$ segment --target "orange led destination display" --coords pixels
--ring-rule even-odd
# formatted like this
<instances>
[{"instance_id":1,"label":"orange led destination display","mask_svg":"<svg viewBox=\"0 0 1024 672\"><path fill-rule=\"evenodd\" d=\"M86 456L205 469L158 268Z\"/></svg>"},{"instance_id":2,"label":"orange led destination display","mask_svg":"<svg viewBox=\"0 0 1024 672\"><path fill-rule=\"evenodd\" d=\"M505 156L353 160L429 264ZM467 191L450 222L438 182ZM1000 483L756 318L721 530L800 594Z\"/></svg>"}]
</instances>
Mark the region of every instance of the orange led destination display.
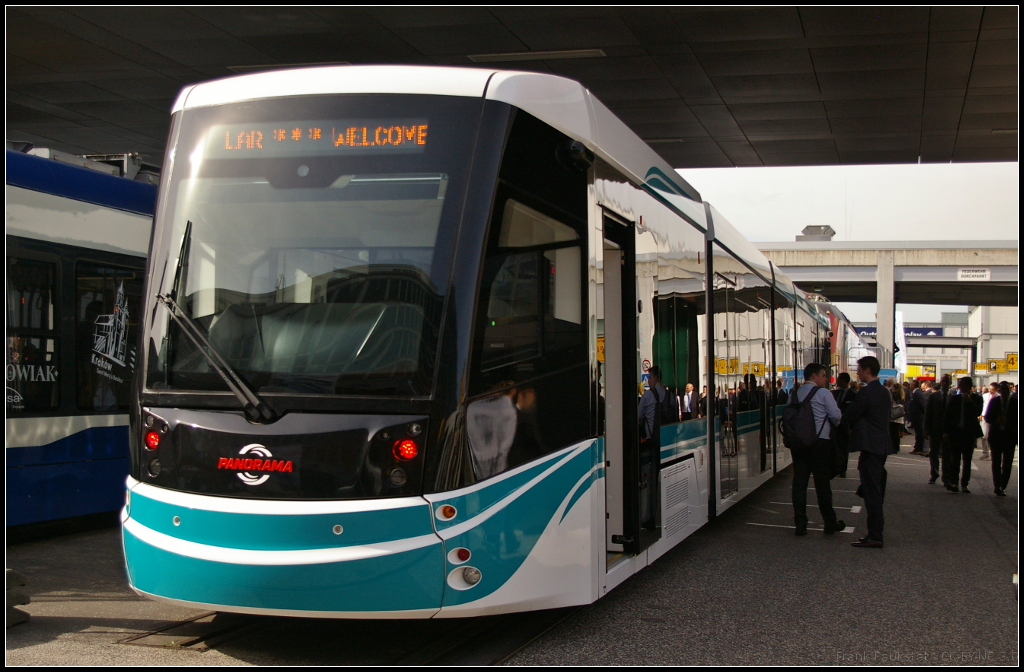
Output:
<instances>
[{"instance_id":1,"label":"orange led destination display","mask_svg":"<svg viewBox=\"0 0 1024 672\"><path fill-rule=\"evenodd\" d=\"M204 154L210 158L284 157L291 156L373 154L401 154L424 152L429 140L429 122L424 119L379 120L326 120L247 124L220 125L212 127L207 137Z\"/></svg>"}]
</instances>

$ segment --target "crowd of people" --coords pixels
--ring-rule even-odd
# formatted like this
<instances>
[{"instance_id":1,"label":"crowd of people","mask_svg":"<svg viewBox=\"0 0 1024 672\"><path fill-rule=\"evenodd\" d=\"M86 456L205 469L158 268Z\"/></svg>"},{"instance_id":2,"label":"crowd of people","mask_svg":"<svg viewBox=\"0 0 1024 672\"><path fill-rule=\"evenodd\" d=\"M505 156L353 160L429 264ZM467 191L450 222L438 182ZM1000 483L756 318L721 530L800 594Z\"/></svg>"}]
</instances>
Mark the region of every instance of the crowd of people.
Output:
<instances>
[{"instance_id":1,"label":"crowd of people","mask_svg":"<svg viewBox=\"0 0 1024 672\"><path fill-rule=\"evenodd\" d=\"M836 516L832 509L829 479L844 471L848 452L861 451L858 466L862 483L857 493L864 498L868 521L868 534L853 546L881 548L883 523L882 508L886 480L885 457L900 452L900 440L910 432L914 434L913 454L930 458L930 485L940 480L949 492L969 494L972 460L978 439L982 439L983 460L991 460L994 496L1003 497L1009 481L1018 438L1018 388L1005 381L993 383L986 388L976 388L971 377L959 378L954 392L950 375L944 375L936 387L929 381L911 381L901 384L890 378L879 385L877 359L867 356L858 361L858 382L842 372L830 399L819 394L811 404L815 420L833 432L838 452L824 444L813 451L813 458L794 450L793 500L797 535L806 534L806 492L809 473L813 473L826 535L836 530ZM810 364L805 370L803 383L789 403L797 405L820 387L826 387L822 364ZM813 461L833 457L833 470ZM829 431L818 435L827 439Z\"/></svg>"},{"instance_id":2,"label":"crowd of people","mask_svg":"<svg viewBox=\"0 0 1024 672\"><path fill-rule=\"evenodd\" d=\"M943 375L937 386L929 381L913 382L906 415L910 430L915 434L914 455L928 456L931 466L929 483L941 482L949 492L971 493L969 486L973 456L979 438L982 446L981 460L991 461L995 496L1005 496L1018 437L1018 386L1005 381L991 383L988 387L975 387L971 377L960 378L954 391L950 375ZM901 386L893 383L893 390Z\"/></svg>"},{"instance_id":3,"label":"crowd of people","mask_svg":"<svg viewBox=\"0 0 1024 672\"><path fill-rule=\"evenodd\" d=\"M829 387L828 367L815 362L805 367L803 384L792 390L785 389L782 379L761 385L753 375L745 376L743 382L728 390L717 388L712 407L726 421L738 412L774 405L809 406L815 434L800 448L791 447L794 463L792 495L797 536L807 535L807 488L812 476L826 535L845 528L834 512L829 481L836 476L845 478L849 452L859 452L858 467L861 483L857 493L865 500L868 534L852 544L857 547L882 548L884 519L882 511L886 481L885 458L901 451L901 439L911 432L914 436L912 455L929 457L931 485L940 481L949 492L969 494L972 462L978 439L982 439L982 460L991 460L994 496L1005 497L1018 440L1018 387L1008 382L993 382L986 388L978 388L971 377L958 378L955 390L951 376L943 375L937 385L928 380L899 383L893 379L879 380L880 364L875 356L858 359L857 378L841 372L830 394L818 394ZM659 387L660 369L651 368L652 387L663 392L645 394L639 403L643 436L654 436L656 405L663 421L682 421L707 416L709 403L707 386L698 394L690 383L682 391Z\"/></svg>"}]
</instances>

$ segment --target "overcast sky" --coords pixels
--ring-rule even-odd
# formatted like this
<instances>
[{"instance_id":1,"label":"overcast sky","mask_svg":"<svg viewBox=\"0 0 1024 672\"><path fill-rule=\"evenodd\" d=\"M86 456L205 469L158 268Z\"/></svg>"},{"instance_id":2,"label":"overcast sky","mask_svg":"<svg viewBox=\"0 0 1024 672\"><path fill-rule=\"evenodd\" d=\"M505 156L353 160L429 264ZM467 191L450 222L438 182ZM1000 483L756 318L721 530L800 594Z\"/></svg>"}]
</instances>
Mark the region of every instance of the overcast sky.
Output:
<instances>
[{"instance_id":1,"label":"overcast sky","mask_svg":"<svg viewBox=\"0 0 1024 672\"><path fill-rule=\"evenodd\" d=\"M938 240L1019 240L1019 163L1007 163L976 163L684 169L677 171L751 241L793 241L807 225L829 225L837 232L834 240L919 242ZM898 305L906 322L939 321L941 311L967 311L966 307ZM852 321L874 321L875 304L838 304Z\"/></svg>"},{"instance_id":2,"label":"overcast sky","mask_svg":"<svg viewBox=\"0 0 1024 672\"><path fill-rule=\"evenodd\" d=\"M792 241L807 225L830 225L837 233L834 240L995 240L1017 239L1019 204L1019 163L879 165L686 169L677 171L751 241Z\"/></svg>"}]
</instances>

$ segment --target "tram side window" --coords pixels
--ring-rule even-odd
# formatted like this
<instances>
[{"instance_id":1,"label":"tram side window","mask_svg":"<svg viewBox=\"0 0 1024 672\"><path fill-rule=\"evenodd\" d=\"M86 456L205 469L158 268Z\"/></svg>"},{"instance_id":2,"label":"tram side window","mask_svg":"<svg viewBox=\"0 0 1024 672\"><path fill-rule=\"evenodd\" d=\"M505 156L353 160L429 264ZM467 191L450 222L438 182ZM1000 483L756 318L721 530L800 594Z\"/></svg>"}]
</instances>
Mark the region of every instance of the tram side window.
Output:
<instances>
[{"instance_id":1,"label":"tram side window","mask_svg":"<svg viewBox=\"0 0 1024 672\"><path fill-rule=\"evenodd\" d=\"M76 266L76 351L78 377L77 392L77 408L86 411L115 411L128 409L131 381L135 364L143 278L143 270L84 262L79 262Z\"/></svg>"},{"instance_id":2,"label":"tram side window","mask_svg":"<svg viewBox=\"0 0 1024 672\"><path fill-rule=\"evenodd\" d=\"M699 365L698 316L703 313L704 294L658 297L656 304L654 346L654 357L662 372L662 383L682 398L686 391L687 384L693 385L693 394L686 419L695 418L699 412ZM680 407L681 411L687 412L685 405Z\"/></svg>"},{"instance_id":3,"label":"tram side window","mask_svg":"<svg viewBox=\"0 0 1024 672\"><path fill-rule=\"evenodd\" d=\"M7 257L7 307L6 402L6 412L17 414L49 411L57 408L60 402L59 369L59 340L56 329L58 309L55 305L57 268L54 263L14 257Z\"/></svg>"},{"instance_id":4,"label":"tram side window","mask_svg":"<svg viewBox=\"0 0 1024 672\"><path fill-rule=\"evenodd\" d=\"M478 298L469 403L465 415L474 479L480 481L590 436L589 376L583 263L584 259L587 173L559 162L557 148L568 141L564 135L519 111L507 144L486 247Z\"/></svg>"}]
</instances>

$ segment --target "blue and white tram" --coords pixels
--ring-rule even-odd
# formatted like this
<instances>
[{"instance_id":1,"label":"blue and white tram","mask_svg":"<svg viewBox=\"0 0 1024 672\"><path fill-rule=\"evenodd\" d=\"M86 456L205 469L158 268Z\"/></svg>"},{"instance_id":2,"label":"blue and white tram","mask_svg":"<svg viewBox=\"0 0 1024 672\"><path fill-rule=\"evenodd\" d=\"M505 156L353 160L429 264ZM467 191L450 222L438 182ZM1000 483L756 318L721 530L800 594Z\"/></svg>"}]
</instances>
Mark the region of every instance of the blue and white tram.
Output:
<instances>
[{"instance_id":1,"label":"blue and white tram","mask_svg":"<svg viewBox=\"0 0 1024 672\"><path fill-rule=\"evenodd\" d=\"M143 596L226 611L330 617L458 617L584 604L596 600L764 482L787 463L775 431L774 372L795 371L822 353L827 319L687 183L578 82L546 75L474 69L375 66L279 71L199 84L183 91L175 105L156 218L144 311L140 382L131 410L132 469L121 520L130 585ZM636 406L652 363L670 387L708 389L698 410L662 427L654 440L639 441Z\"/></svg>"},{"instance_id":2,"label":"blue and white tram","mask_svg":"<svg viewBox=\"0 0 1024 672\"><path fill-rule=\"evenodd\" d=\"M118 510L123 504L123 483L129 471L128 412L137 347L145 264L157 187L45 158L8 150L6 154L6 235L7 337L6 360L6 526L15 526Z\"/></svg>"}]
</instances>

